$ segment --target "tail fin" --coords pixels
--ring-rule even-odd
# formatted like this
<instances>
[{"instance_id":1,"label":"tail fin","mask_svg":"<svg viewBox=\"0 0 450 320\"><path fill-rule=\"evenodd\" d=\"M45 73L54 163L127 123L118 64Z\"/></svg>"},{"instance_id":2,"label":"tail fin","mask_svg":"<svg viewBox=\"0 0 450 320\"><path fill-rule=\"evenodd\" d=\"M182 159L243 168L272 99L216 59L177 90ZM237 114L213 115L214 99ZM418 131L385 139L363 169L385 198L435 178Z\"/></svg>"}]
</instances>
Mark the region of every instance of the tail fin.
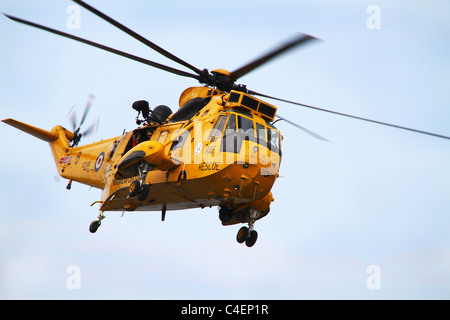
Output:
<instances>
[{"instance_id":1,"label":"tail fin","mask_svg":"<svg viewBox=\"0 0 450 320\"><path fill-rule=\"evenodd\" d=\"M33 136L49 143L52 150L53 156L58 169L59 173L62 174L63 168L60 164L62 158L66 157L70 150L70 140L73 140L74 134L66 129L60 126L54 127L51 131L47 131L13 119L5 119L1 121L9 125L27 133Z\"/></svg>"},{"instance_id":2,"label":"tail fin","mask_svg":"<svg viewBox=\"0 0 450 320\"><path fill-rule=\"evenodd\" d=\"M44 141L48 142L52 142L58 139L58 135L54 133L35 127L18 121L13 119L5 119L1 121L13 127L14 127Z\"/></svg>"}]
</instances>

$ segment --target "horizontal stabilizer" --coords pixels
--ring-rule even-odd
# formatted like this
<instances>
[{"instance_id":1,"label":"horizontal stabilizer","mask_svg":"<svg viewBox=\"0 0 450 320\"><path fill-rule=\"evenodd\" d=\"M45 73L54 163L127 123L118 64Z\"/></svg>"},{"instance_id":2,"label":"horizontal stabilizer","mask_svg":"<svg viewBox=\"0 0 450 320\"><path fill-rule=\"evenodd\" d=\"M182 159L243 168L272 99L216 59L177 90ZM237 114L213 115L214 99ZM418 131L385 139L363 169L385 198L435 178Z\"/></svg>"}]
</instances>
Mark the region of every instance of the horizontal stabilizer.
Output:
<instances>
[{"instance_id":1,"label":"horizontal stabilizer","mask_svg":"<svg viewBox=\"0 0 450 320\"><path fill-rule=\"evenodd\" d=\"M54 133L35 127L18 121L13 119L5 119L1 121L13 127L14 127L44 141L49 142L50 142L54 141L58 139L58 135Z\"/></svg>"}]
</instances>

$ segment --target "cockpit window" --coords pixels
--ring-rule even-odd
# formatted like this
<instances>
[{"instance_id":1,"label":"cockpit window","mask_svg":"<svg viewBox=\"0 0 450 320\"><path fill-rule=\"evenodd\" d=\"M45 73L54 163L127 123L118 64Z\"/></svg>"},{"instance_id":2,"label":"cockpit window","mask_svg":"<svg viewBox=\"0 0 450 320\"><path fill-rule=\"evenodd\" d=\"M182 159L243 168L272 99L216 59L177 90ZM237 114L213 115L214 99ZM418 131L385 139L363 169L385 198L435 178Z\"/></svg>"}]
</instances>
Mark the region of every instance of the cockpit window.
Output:
<instances>
[{"instance_id":1,"label":"cockpit window","mask_svg":"<svg viewBox=\"0 0 450 320\"><path fill-rule=\"evenodd\" d=\"M257 122L245 116L235 114L231 114L229 117L225 132L223 137L221 150L225 152L230 152L239 153L244 140L251 141L267 148L272 151L280 154L280 136L278 131L274 127ZM219 118L213 130L215 135L220 130L214 131L219 125L220 118ZM224 124L226 119L222 119L222 125Z\"/></svg>"},{"instance_id":2,"label":"cockpit window","mask_svg":"<svg viewBox=\"0 0 450 320\"><path fill-rule=\"evenodd\" d=\"M238 124L239 132L244 133L245 133L246 136L249 136L254 137L254 127L253 120L246 118L247 117L238 116Z\"/></svg>"},{"instance_id":3,"label":"cockpit window","mask_svg":"<svg viewBox=\"0 0 450 320\"><path fill-rule=\"evenodd\" d=\"M231 114L228 121L226 129L226 134L235 132L237 130L236 123L236 116L235 114Z\"/></svg>"}]
</instances>

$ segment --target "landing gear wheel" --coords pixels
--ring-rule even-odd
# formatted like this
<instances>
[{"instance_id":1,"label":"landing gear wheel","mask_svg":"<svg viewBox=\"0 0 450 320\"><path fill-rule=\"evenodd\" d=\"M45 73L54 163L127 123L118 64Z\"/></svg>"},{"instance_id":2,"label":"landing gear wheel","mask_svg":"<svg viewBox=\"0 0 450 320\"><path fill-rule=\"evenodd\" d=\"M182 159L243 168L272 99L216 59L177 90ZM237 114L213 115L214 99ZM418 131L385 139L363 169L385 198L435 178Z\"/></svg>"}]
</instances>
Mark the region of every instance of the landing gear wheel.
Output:
<instances>
[{"instance_id":1,"label":"landing gear wheel","mask_svg":"<svg viewBox=\"0 0 450 320\"><path fill-rule=\"evenodd\" d=\"M140 187L138 195L138 200L140 201L144 201L147 197L149 194L150 186L147 184L143 184L142 187Z\"/></svg>"},{"instance_id":2,"label":"landing gear wheel","mask_svg":"<svg viewBox=\"0 0 450 320\"><path fill-rule=\"evenodd\" d=\"M245 243L247 247L251 247L256 243L258 236L258 232L253 229L254 227L255 222L258 218L263 212L259 211L254 208L250 207L250 211L249 218L248 227L245 226L240 228L237 234L236 239L238 243Z\"/></svg>"},{"instance_id":3,"label":"landing gear wheel","mask_svg":"<svg viewBox=\"0 0 450 320\"><path fill-rule=\"evenodd\" d=\"M248 237L249 233L249 231L248 227L244 226L240 228L237 234L236 239L238 243L242 243L246 241Z\"/></svg>"},{"instance_id":4,"label":"landing gear wheel","mask_svg":"<svg viewBox=\"0 0 450 320\"><path fill-rule=\"evenodd\" d=\"M101 210L97 220L92 221L89 227L89 230L91 233L95 233L100 226L101 224L101 219L102 221L105 217L102 212Z\"/></svg>"},{"instance_id":5,"label":"landing gear wheel","mask_svg":"<svg viewBox=\"0 0 450 320\"><path fill-rule=\"evenodd\" d=\"M101 225L101 221L99 220L96 220L92 221L89 227L89 231L92 233L95 233L100 226Z\"/></svg>"},{"instance_id":6,"label":"landing gear wheel","mask_svg":"<svg viewBox=\"0 0 450 320\"><path fill-rule=\"evenodd\" d=\"M141 190L140 182L137 180L135 180L130 184L129 189L129 195L130 197L134 197L134 196L138 195L140 188Z\"/></svg>"},{"instance_id":7,"label":"landing gear wheel","mask_svg":"<svg viewBox=\"0 0 450 320\"><path fill-rule=\"evenodd\" d=\"M251 247L256 243L258 235L256 231L254 230L253 229L250 233L249 237L245 241L247 247Z\"/></svg>"}]
</instances>

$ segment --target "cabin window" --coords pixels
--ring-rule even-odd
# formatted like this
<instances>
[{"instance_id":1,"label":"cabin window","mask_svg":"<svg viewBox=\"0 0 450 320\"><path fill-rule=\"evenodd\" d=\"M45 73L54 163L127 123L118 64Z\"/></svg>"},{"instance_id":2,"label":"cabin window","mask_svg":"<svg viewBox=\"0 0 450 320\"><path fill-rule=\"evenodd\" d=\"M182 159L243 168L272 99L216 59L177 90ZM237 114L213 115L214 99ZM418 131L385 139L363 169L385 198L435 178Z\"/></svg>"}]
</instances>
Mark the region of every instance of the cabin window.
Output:
<instances>
[{"instance_id":1,"label":"cabin window","mask_svg":"<svg viewBox=\"0 0 450 320\"><path fill-rule=\"evenodd\" d=\"M190 133L190 130L189 130L187 131L186 131L174 140L172 144L171 149L172 151L176 149L181 148L185 145L184 144L188 138Z\"/></svg>"}]
</instances>

